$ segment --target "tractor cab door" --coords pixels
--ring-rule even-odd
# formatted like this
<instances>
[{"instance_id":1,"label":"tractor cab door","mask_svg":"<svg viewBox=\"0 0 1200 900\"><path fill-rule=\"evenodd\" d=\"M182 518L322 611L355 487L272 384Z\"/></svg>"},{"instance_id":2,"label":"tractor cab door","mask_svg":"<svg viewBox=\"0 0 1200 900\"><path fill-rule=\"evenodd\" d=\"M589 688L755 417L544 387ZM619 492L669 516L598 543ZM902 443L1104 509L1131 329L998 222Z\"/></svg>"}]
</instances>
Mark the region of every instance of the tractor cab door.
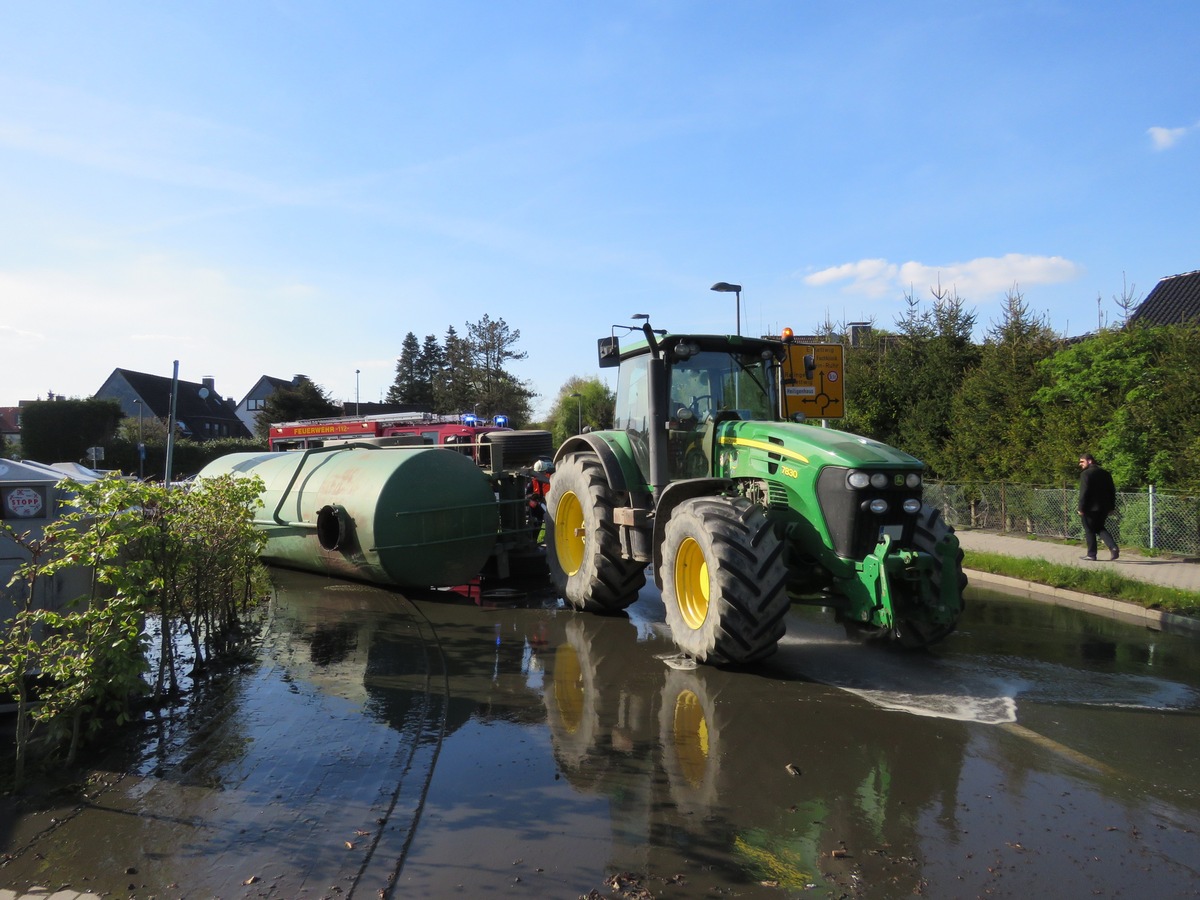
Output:
<instances>
[{"instance_id":1,"label":"tractor cab door","mask_svg":"<svg viewBox=\"0 0 1200 900\"><path fill-rule=\"evenodd\" d=\"M715 401L708 371L677 363L671 370L670 376L667 433L668 449L668 471L672 480L701 477L709 474L709 455L705 452L704 441L707 422L711 421L715 412Z\"/></svg>"},{"instance_id":2,"label":"tractor cab door","mask_svg":"<svg viewBox=\"0 0 1200 900\"><path fill-rule=\"evenodd\" d=\"M649 367L651 359L649 354L624 359L620 365L614 411L614 428L627 433L634 461L644 481L650 484L650 430L655 427L651 419L651 405L650 401L651 381Z\"/></svg>"}]
</instances>

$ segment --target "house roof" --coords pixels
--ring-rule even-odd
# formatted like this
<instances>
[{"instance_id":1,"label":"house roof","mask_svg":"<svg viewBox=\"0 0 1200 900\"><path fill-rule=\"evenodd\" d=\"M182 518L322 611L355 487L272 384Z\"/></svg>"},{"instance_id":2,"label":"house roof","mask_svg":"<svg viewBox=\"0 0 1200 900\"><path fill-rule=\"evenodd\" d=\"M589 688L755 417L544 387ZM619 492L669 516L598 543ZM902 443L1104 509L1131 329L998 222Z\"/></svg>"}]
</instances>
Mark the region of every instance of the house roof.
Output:
<instances>
[{"instance_id":1,"label":"house roof","mask_svg":"<svg viewBox=\"0 0 1200 900\"><path fill-rule=\"evenodd\" d=\"M203 384L179 380L175 420L191 432L198 433L201 422L223 422L229 427L231 436L243 437L249 434L236 414L233 401L224 399L215 391L209 379ZM114 370L96 396L111 396L107 390L116 378L122 380L145 404L147 414L164 420L169 418L172 378L118 368Z\"/></svg>"},{"instance_id":2,"label":"house roof","mask_svg":"<svg viewBox=\"0 0 1200 900\"><path fill-rule=\"evenodd\" d=\"M261 393L271 394L280 389L294 387L303 376L297 375L289 379L266 375L262 375L254 384L242 399L239 405L244 404L250 399ZM270 389L266 391L261 391L264 386Z\"/></svg>"},{"instance_id":3,"label":"house roof","mask_svg":"<svg viewBox=\"0 0 1200 900\"><path fill-rule=\"evenodd\" d=\"M1141 303L1130 317L1129 322L1156 325L1178 324L1189 321L1200 321L1200 270L1162 278Z\"/></svg>"},{"instance_id":4,"label":"house roof","mask_svg":"<svg viewBox=\"0 0 1200 900\"><path fill-rule=\"evenodd\" d=\"M0 434L20 434L19 417L20 407L0 407Z\"/></svg>"}]
</instances>

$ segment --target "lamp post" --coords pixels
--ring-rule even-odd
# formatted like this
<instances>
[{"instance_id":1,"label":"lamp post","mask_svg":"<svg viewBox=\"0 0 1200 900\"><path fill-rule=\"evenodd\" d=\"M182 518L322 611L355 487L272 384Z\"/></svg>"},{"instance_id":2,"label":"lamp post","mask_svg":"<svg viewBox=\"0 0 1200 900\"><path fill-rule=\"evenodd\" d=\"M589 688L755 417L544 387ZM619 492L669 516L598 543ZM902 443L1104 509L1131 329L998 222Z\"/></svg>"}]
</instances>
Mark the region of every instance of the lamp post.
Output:
<instances>
[{"instance_id":1,"label":"lamp post","mask_svg":"<svg viewBox=\"0 0 1200 900\"><path fill-rule=\"evenodd\" d=\"M577 399L577 407L578 411L577 420L577 434L582 434L582 395L577 392L570 394L570 397Z\"/></svg>"},{"instance_id":2,"label":"lamp post","mask_svg":"<svg viewBox=\"0 0 1200 900\"><path fill-rule=\"evenodd\" d=\"M359 381L360 369L356 368L355 372L356 378L356 416L358 416L360 412L359 393Z\"/></svg>"},{"instance_id":3,"label":"lamp post","mask_svg":"<svg viewBox=\"0 0 1200 900\"><path fill-rule=\"evenodd\" d=\"M711 286L710 290L723 293L734 292L736 296L736 334L740 337L740 293L742 289L742 285L719 282Z\"/></svg>"},{"instance_id":4,"label":"lamp post","mask_svg":"<svg viewBox=\"0 0 1200 900\"><path fill-rule=\"evenodd\" d=\"M144 406L143 401L138 397L134 401L138 409L138 432L139 438L138 445L139 467L139 480L144 479L144 461L145 453L143 431L143 414Z\"/></svg>"}]
</instances>

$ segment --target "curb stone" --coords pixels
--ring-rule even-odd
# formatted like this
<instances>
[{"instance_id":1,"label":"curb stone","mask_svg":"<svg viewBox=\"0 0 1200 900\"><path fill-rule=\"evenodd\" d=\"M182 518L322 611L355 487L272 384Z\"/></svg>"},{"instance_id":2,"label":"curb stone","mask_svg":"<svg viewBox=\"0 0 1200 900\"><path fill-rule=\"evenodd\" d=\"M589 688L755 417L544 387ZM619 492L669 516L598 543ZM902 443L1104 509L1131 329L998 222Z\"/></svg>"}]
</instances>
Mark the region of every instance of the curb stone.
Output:
<instances>
[{"instance_id":1,"label":"curb stone","mask_svg":"<svg viewBox=\"0 0 1200 900\"><path fill-rule=\"evenodd\" d=\"M965 568L970 584L978 586L991 585L1009 590L1032 599L1042 600L1106 616L1157 630L1200 634L1200 620L1171 613L1145 608L1134 604L1049 586L1030 581Z\"/></svg>"}]
</instances>

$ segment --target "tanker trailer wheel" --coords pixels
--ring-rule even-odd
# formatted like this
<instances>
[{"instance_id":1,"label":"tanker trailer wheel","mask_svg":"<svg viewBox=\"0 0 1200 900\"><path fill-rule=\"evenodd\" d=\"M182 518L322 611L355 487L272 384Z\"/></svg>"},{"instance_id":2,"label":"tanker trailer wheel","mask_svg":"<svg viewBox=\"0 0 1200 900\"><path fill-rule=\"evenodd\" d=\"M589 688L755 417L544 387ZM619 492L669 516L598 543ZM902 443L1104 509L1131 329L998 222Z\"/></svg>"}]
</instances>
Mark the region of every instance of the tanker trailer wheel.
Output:
<instances>
[{"instance_id":1,"label":"tanker trailer wheel","mask_svg":"<svg viewBox=\"0 0 1200 900\"><path fill-rule=\"evenodd\" d=\"M930 623L901 618L896 624L894 631L899 643L908 648L918 649L937 643L954 631L957 626L957 615L954 622L943 624ZM934 549L946 536L955 530L942 519L939 509L924 503L918 515L913 543L914 549L934 555ZM963 570L963 552L960 547L957 553L955 564L960 599L967 585L967 578ZM942 582L942 570L937 567L931 577L931 588L935 594L940 594Z\"/></svg>"},{"instance_id":2,"label":"tanker trailer wheel","mask_svg":"<svg viewBox=\"0 0 1200 900\"><path fill-rule=\"evenodd\" d=\"M665 529L660 575L667 623L678 647L698 660L719 664L747 664L771 655L785 630L783 619L790 605L785 587L787 574L783 559L783 546L761 507L743 498L700 497L684 501L674 510Z\"/></svg>"},{"instance_id":3,"label":"tanker trailer wheel","mask_svg":"<svg viewBox=\"0 0 1200 900\"><path fill-rule=\"evenodd\" d=\"M633 603L645 581L645 563L621 558L617 527L614 521L614 496L598 459L593 453L568 455L557 465L548 493L545 529L547 556L552 582L559 593L574 608L601 613L618 612Z\"/></svg>"}]
</instances>

